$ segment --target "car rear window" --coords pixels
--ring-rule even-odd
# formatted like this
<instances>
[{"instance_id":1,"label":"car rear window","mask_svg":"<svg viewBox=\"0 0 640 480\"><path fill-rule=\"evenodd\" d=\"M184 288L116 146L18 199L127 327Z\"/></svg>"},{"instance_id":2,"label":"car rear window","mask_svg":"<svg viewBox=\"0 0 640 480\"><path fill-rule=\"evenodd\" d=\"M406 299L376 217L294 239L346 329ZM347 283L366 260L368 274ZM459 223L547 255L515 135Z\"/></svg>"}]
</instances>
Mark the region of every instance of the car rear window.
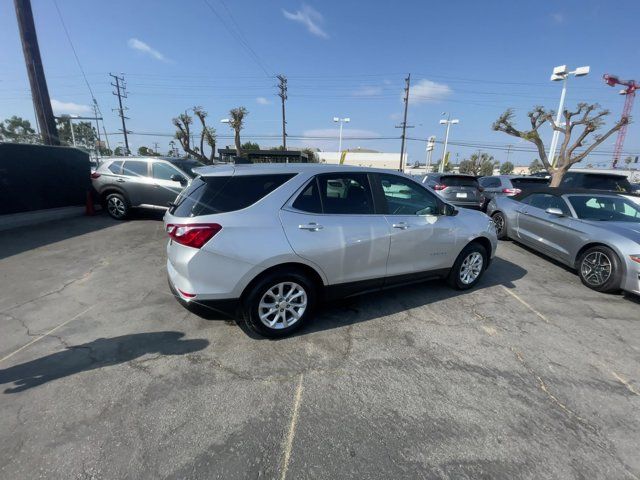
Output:
<instances>
[{"instance_id":1,"label":"car rear window","mask_svg":"<svg viewBox=\"0 0 640 480\"><path fill-rule=\"evenodd\" d=\"M582 183L582 187L587 189L602 190L625 192L631 192L632 190L630 183L626 177L614 175L594 174L585 174Z\"/></svg>"},{"instance_id":2,"label":"car rear window","mask_svg":"<svg viewBox=\"0 0 640 480\"><path fill-rule=\"evenodd\" d=\"M170 210L171 214L178 217L191 217L236 211L252 205L279 187L295 175L293 174L275 174L273 175L221 176L211 177L198 177L194 179L188 188L180 194L175 203Z\"/></svg>"},{"instance_id":3,"label":"car rear window","mask_svg":"<svg viewBox=\"0 0 640 480\"><path fill-rule=\"evenodd\" d=\"M523 189L543 186L549 183L547 179L543 178L530 177L528 178L514 178L510 180L514 188Z\"/></svg>"},{"instance_id":4,"label":"car rear window","mask_svg":"<svg viewBox=\"0 0 640 480\"><path fill-rule=\"evenodd\" d=\"M440 183L449 187L478 187L478 183L477 179L472 177L456 176L444 176L440 178Z\"/></svg>"}]
</instances>

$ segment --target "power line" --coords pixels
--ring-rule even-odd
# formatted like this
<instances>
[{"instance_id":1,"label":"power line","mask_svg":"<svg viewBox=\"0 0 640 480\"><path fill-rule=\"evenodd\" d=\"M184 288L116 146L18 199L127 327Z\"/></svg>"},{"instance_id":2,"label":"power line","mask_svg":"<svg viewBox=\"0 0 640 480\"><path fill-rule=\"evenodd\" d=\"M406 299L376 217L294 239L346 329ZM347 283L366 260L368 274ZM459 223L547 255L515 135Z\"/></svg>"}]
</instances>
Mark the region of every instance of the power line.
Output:
<instances>
[{"instance_id":1,"label":"power line","mask_svg":"<svg viewBox=\"0 0 640 480\"><path fill-rule=\"evenodd\" d=\"M222 2L223 6L227 11L232 21L238 30L236 31L230 28L228 24L208 0L202 0L215 15L219 19L223 26L238 42L246 50L249 55L262 70L267 77L272 77L272 76L267 69L264 63L245 38L239 26L231 14L227 6Z\"/></svg>"}]
</instances>

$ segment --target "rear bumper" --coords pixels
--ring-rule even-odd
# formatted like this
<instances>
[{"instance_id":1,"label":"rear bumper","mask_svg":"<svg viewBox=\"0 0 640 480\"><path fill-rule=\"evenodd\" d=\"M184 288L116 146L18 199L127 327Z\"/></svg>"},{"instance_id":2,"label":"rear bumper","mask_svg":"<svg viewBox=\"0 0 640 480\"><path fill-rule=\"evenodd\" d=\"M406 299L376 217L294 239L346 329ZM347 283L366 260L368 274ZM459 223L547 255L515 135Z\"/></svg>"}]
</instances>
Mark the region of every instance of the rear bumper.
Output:
<instances>
[{"instance_id":1,"label":"rear bumper","mask_svg":"<svg viewBox=\"0 0 640 480\"><path fill-rule=\"evenodd\" d=\"M213 313L220 313L226 316L232 317L236 317L240 304L240 298L235 298L208 300L201 300L196 297L192 298L185 297L173 284L169 275L167 278L169 287L176 300L190 311L200 316L207 316Z\"/></svg>"}]
</instances>

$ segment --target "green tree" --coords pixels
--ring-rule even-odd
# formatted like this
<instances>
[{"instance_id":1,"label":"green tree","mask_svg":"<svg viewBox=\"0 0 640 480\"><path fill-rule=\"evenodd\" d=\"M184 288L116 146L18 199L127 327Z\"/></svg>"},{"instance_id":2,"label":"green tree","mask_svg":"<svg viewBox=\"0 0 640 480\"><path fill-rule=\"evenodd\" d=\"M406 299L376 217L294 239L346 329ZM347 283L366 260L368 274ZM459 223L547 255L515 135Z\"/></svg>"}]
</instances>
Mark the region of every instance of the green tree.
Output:
<instances>
[{"instance_id":1,"label":"green tree","mask_svg":"<svg viewBox=\"0 0 640 480\"><path fill-rule=\"evenodd\" d=\"M148 147L144 146L140 146L137 151L139 156L159 156L160 154L152 149Z\"/></svg>"},{"instance_id":2,"label":"green tree","mask_svg":"<svg viewBox=\"0 0 640 480\"><path fill-rule=\"evenodd\" d=\"M125 152L124 147L120 146L117 146L113 152L114 156L125 156Z\"/></svg>"},{"instance_id":3,"label":"green tree","mask_svg":"<svg viewBox=\"0 0 640 480\"><path fill-rule=\"evenodd\" d=\"M260 148L259 144L248 141L241 145L241 150L244 151L255 151L260 150Z\"/></svg>"},{"instance_id":4,"label":"green tree","mask_svg":"<svg viewBox=\"0 0 640 480\"><path fill-rule=\"evenodd\" d=\"M56 119L56 123L59 137L61 144L65 144L70 146L74 145L74 137L75 139L75 146L78 147L90 150L96 150L97 136L95 128L91 123L87 121L73 122L73 136L72 134L70 121L68 116L64 116Z\"/></svg>"},{"instance_id":5,"label":"green tree","mask_svg":"<svg viewBox=\"0 0 640 480\"><path fill-rule=\"evenodd\" d=\"M453 170L452 166L449 161L450 156L450 152L447 152L444 161L444 167L443 171L446 172L450 172ZM441 158L433 167L433 172L439 172L440 170L440 165L442 161L442 159Z\"/></svg>"},{"instance_id":6,"label":"green tree","mask_svg":"<svg viewBox=\"0 0 640 480\"><path fill-rule=\"evenodd\" d=\"M540 161L538 160L540 159L535 159L530 163L529 167L529 171L531 175L532 174L538 173L544 171L544 167Z\"/></svg>"},{"instance_id":7,"label":"green tree","mask_svg":"<svg viewBox=\"0 0 640 480\"><path fill-rule=\"evenodd\" d=\"M39 143L39 137L31 125L29 121L17 116L13 116L0 123L0 141L4 142L25 143Z\"/></svg>"},{"instance_id":8,"label":"green tree","mask_svg":"<svg viewBox=\"0 0 640 480\"><path fill-rule=\"evenodd\" d=\"M184 151L188 154L193 156L205 164L209 164L213 163L215 157L216 137L216 129L206 125L206 118L209 114L199 106L194 106L193 111L195 116L199 121L201 126L200 143L199 148L192 145L192 137L191 126L193 123L193 117L185 113L173 118L172 122L177 129L174 137L179 141ZM207 157L205 153L205 143L210 147L210 153Z\"/></svg>"},{"instance_id":9,"label":"green tree","mask_svg":"<svg viewBox=\"0 0 640 480\"><path fill-rule=\"evenodd\" d=\"M563 110L562 115L562 123L556 125L554 112L537 105L528 115L531 129L518 130L513 123L514 113L512 109L506 110L492 125L493 130L503 132L515 137L531 142L536 146L541 162L552 177L550 186L555 187L559 186L565 173L575 164L582 160L614 133L629 122L629 117L623 117L601 136L594 133L604 125L604 118L611 113L607 110L601 110L598 104L579 103L575 111ZM563 137L559 144L559 149L555 162L547 157L545 146L539 134L539 129L548 122L552 129L560 133ZM575 140L571 143L575 128L582 129L576 136ZM593 142L589 143L588 137L593 134Z\"/></svg>"},{"instance_id":10,"label":"green tree","mask_svg":"<svg viewBox=\"0 0 640 480\"><path fill-rule=\"evenodd\" d=\"M501 165L499 170L500 174L505 175L507 175L513 173L514 167L513 163L506 161Z\"/></svg>"},{"instance_id":11,"label":"green tree","mask_svg":"<svg viewBox=\"0 0 640 480\"><path fill-rule=\"evenodd\" d=\"M310 163L317 163L319 162L319 158L317 154L313 149L309 148L305 148L301 150L303 153L307 154L309 164Z\"/></svg>"},{"instance_id":12,"label":"green tree","mask_svg":"<svg viewBox=\"0 0 640 480\"><path fill-rule=\"evenodd\" d=\"M465 159L460 162L459 169L460 173L463 173L478 176L488 176L493 174L493 170L498 163L494 158L494 157L486 153L481 153L477 154L472 154L469 159Z\"/></svg>"},{"instance_id":13,"label":"green tree","mask_svg":"<svg viewBox=\"0 0 640 480\"><path fill-rule=\"evenodd\" d=\"M634 162L634 158L631 156L627 156L624 160L625 165L626 163L627 168L630 168L630 164Z\"/></svg>"}]
</instances>

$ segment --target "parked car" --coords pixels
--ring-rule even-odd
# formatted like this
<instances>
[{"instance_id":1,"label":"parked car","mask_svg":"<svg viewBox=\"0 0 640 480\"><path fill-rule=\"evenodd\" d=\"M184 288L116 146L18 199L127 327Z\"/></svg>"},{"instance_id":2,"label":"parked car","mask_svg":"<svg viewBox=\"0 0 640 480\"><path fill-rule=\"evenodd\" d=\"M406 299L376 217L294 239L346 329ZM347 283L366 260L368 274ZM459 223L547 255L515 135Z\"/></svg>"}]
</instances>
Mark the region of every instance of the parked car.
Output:
<instances>
[{"instance_id":1,"label":"parked car","mask_svg":"<svg viewBox=\"0 0 640 480\"><path fill-rule=\"evenodd\" d=\"M483 189L483 193L486 198L483 211L491 200L497 196L514 196L526 191L548 185L549 181L547 177L531 176L503 175L497 175L493 176L485 176L478 179L479 184Z\"/></svg>"},{"instance_id":2,"label":"parked car","mask_svg":"<svg viewBox=\"0 0 640 480\"><path fill-rule=\"evenodd\" d=\"M566 188L579 188L593 190L610 191L622 193L631 193L632 189L631 185L626 175L606 172L601 172L574 170L570 170L564 174L560 186Z\"/></svg>"},{"instance_id":3,"label":"parked car","mask_svg":"<svg viewBox=\"0 0 640 480\"><path fill-rule=\"evenodd\" d=\"M169 205L196 175L195 169L204 165L194 160L166 157L162 158L154 157L116 157L103 160L100 166L91 175L92 185L99 199L113 218L120 220L125 219L132 208L167 209Z\"/></svg>"},{"instance_id":4,"label":"parked car","mask_svg":"<svg viewBox=\"0 0 640 480\"><path fill-rule=\"evenodd\" d=\"M640 295L640 207L620 194L579 189L546 188L521 194L514 197L496 197L490 202L487 212L494 220L499 238L503 239L510 238L526 245L577 270L582 282L588 287L601 292L614 292L620 289Z\"/></svg>"},{"instance_id":5,"label":"parked car","mask_svg":"<svg viewBox=\"0 0 640 480\"><path fill-rule=\"evenodd\" d=\"M494 255L497 241L493 222L483 213L456 208L410 177L384 170L355 167L303 164L263 164L207 167L199 170L199 175L179 196L165 215L165 226L169 236L167 268L169 283L177 298L188 306L201 305L239 315L254 330L265 336L278 337L290 334L308 320L317 300L338 298L431 278L445 278L453 288L466 289L475 286Z\"/></svg>"},{"instance_id":6,"label":"parked car","mask_svg":"<svg viewBox=\"0 0 640 480\"><path fill-rule=\"evenodd\" d=\"M471 175L438 173L429 173L423 177L422 182L431 188L448 202L461 207L476 209L480 209L484 205L485 199L476 177Z\"/></svg>"}]
</instances>

